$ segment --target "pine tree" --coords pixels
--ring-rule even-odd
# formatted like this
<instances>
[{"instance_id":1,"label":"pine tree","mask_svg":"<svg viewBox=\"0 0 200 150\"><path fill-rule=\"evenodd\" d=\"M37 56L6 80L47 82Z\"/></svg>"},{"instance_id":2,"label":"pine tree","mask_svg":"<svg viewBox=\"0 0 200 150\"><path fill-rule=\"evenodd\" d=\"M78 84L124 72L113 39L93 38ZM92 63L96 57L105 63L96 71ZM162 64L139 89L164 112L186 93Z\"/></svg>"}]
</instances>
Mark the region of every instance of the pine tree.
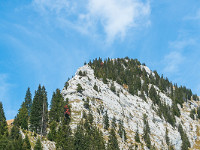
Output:
<instances>
[{"instance_id":1,"label":"pine tree","mask_svg":"<svg viewBox=\"0 0 200 150\"><path fill-rule=\"evenodd\" d=\"M140 143L140 137L139 136L138 125L137 128L135 136L135 141L138 143Z\"/></svg>"},{"instance_id":2,"label":"pine tree","mask_svg":"<svg viewBox=\"0 0 200 150\"><path fill-rule=\"evenodd\" d=\"M56 144L56 148L59 149L66 150L64 149L68 150L72 150L74 149L73 144L72 131L69 125L64 125L60 126L57 133Z\"/></svg>"},{"instance_id":3,"label":"pine tree","mask_svg":"<svg viewBox=\"0 0 200 150\"><path fill-rule=\"evenodd\" d=\"M74 148L77 150L84 150L85 148L85 139L84 141L85 137L84 130L83 126L79 124L79 126L78 124L74 134Z\"/></svg>"},{"instance_id":4,"label":"pine tree","mask_svg":"<svg viewBox=\"0 0 200 150\"><path fill-rule=\"evenodd\" d=\"M126 132L123 125L123 121L121 120L119 120L119 126L118 124L119 128L118 133L120 136L124 141L122 142L126 141Z\"/></svg>"},{"instance_id":5,"label":"pine tree","mask_svg":"<svg viewBox=\"0 0 200 150\"><path fill-rule=\"evenodd\" d=\"M91 111L90 111L88 115L88 120L91 125L92 125L94 119L92 114Z\"/></svg>"},{"instance_id":6,"label":"pine tree","mask_svg":"<svg viewBox=\"0 0 200 150\"><path fill-rule=\"evenodd\" d=\"M35 145L34 150L42 150L42 145L40 139L38 138Z\"/></svg>"},{"instance_id":7,"label":"pine tree","mask_svg":"<svg viewBox=\"0 0 200 150\"><path fill-rule=\"evenodd\" d=\"M148 148L151 148L151 144L150 135L149 136L150 132L150 128L148 122L147 117L144 113L143 119L144 125L143 133L144 131L143 137L146 144Z\"/></svg>"},{"instance_id":8,"label":"pine tree","mask_svg":"<svg viewBox=\"0 0 200 150\"><path fill-rule=\"evenodd\" d=\"M30 90L29 86L26 92L25 99L25 104L28 111L28 116L30 116L31 109L32 103L32 96Z\"/></svg>"},{"instance_id":9,"label":"pine tree","mask_svg":"<svg viewBox=\"0 0 200 150\"><path fill-rule=\"evenodd\" d=\"M26 135L24 140L23 141L23 145L22 149L25 150L31 150L31 147L29 139L27 135Z\"/></svg>"},{"instance_id":10,"label":"pine tree","mask_svg":"<svg viewBox=\"0 0 200 150\"><path fill-rule=\"evenodd\" d=\"M111 123L113 129L115 130L117 125L116 123L116 119L115 116L114 116Z\"/></svg>"},{"instance_id":11,"label":"pine tree","mask_svg":"<svg viewBox=\"0 0 200 150\"><path fill-rule=\"evenodd\" d=\"M112 128L109 135L108 144L107 143L108 147L107 145L107 150L119 150L119 147L116 135L114 129Z\"/></svg>"},{"instance_id":12,"label":"pine tree","mask_svg":"<svg viewBox=\"0 0 200 150\"><path fill-rule=\"evenodd\" d=\"M43 135L46 135L46 131L48 120L48 110L47 95L44 85L41 89L41 85L39 85L38 89L35 93L35 95L33 99L33 102L30 117L30 124L31 130L37 132L35 133L39 133Z\"/></svg>"},{"instance_id":13,"label":"pine tree","mask_svg":"<svg viewBox=\"0 0 200 150\"><path fill-rule=\"evenodd\" d=\"M0 137L4 135L7 135L8 133L7 125L6 118L4 112L3 105L1 101L0 103Z\"/></svg>"},{"instance_id":14,"label":"pine tree","mask_svg":"<svg viewBox=\"0 0 200 150\"><path fill-rule=\"evenodd\" d=\"M77 86L77 92L82 93L83 89L81 85L78 83Z\"/></svg>"},{"instance_id":15,"label":"pine tree","mask_svg":"<svg viewBox=\"0 0 200 150\"><path fill-rule=\"evenodd\" d=\"M44 135L44 137L47 133L46 129L47 131L48 117L48 108L47 93L45 88L43 85L42 90L42 109L41 118L42 116L41 122L41 126L40 124L41 128L41 135Z\"/></svg>"},{"instance_id":16,"label":"pine tree","mask_svg":"<svg viewBox=\"0 0 200 150\"><path fill-rule=\"evenodd\" d=\"M56 141L56 133L57 135L56 129L57 125L55 121L52 121L50 124L50 130L48 134L48 140L52 141Z\"/></svg>"},{"instance_id":17,"label":"pine tree","mask_svg":"<svg viewBox=\"0 0 200 150\"><path fill-rule=\"evenodd\" d=\"M18 111L17 117L15 119L14 124L21 127L23 129L28 130L28 111L26 105L26 104L27 103L23 102L20 109Z\"/></svg>"},{"instance_id":18,"label":"pine tree","mask_svg":"<svg viewBox=\"0 0 200 150\"><path fill-rule=\"evenodd\" d=\"M168 133L168 129L166 127L165 139L168 146L169 146L170 143L168 142L170 142L169 139Z\"/></svg>"},{"instance_id":19,"label":"pine tree","mask_svg":"<svg viewBox=\"0 0 200 150\"><path fill-rule=\"evenodd\" d=\"M41 86L40 84L38 87L38 89L39 90L35 91L34 99L33 97L33 102L31 110L30 119L30 125L31 131L33 131L37 133L39 133L40 129L41 113L42 109L41 105L42 106L40 101L42 101Z\"/></svg>"},{"instance_id":20,"label":"pine tree","mask_svg":"<svg viewBox=\"0 0 200 150\"><path fill-rule=\"evenodd\" d=\"M181 136L182 144L181 149L184 150L188 150L189 147L190 149L190 143L186 133L184 131L181 124L179 124L178 129L179 132Z\"/></svg>"},{"instance_id":21,"label":"pine tree","mask_svg":"<svg viewBox=\"0 0 200 150\"><path fill-rule=\"evenodd\" d=\"M108 130L109 126L109 120L107 112L107 110L105 114L103 117L104 129Z\"/></svg>"},{"instance_id":22,"label":"pine tree","mask_svg":"<svg viewBox=\"0 0 200 150\"><path fill-rule=\"evenodd\" d=\"M59 89L56 89L56 92L53 92L53 94L50 107L51 107L49 114L49 120L50 122L54 121L59 122L62 120L63 116L63 114L64 100Z\"/></svg>"}]
</instances>

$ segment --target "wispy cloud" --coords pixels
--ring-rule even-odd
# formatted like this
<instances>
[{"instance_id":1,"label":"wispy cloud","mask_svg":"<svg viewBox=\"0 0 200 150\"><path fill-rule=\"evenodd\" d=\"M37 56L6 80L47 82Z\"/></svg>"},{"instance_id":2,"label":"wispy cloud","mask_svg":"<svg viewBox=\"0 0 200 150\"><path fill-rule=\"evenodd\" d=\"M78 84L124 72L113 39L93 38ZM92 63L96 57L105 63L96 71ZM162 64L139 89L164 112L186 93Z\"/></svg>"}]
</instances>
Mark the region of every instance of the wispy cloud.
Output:
<instances>
[{"instance_id":1,"label":"wispy cloud","mask_svg":"<svg viewBox=\"0 0 200 150\"><path fill-rule=\"evenodd\" d=\"M75 2L68 0L34 0L33 5L40 13L45 14L52 15L56 17L57 21L59 21L65 25L65 29L69 26L83 33L92 34L103 34L99 32L103 29L106 39L106 41L111 42L117 38L117 37L123 39L127 33L130 29L150 25L149 16L151 11L149 2L143 2L139 0L108 0L110 1L104 0L88 0L84 3L80 1L75 1Z\"/></svg>"},{"instance_id":2,"label":"wispy cloud","mask_svg":"<svg viewBox=\"0 0 200 150\"><path fill-rule=\"evenodd\" d=\"M11 116L12 118L15 113L16 115L16 111L13 111L11 108L10 94L9 94L11 89L13 86L13 85L7 82L8 76L8 74L0 73L0 101L2 101L4 106L4 110L6 115L8 118L9 120Z\"/></svg>"},{"instance_id":3,"label":"wispy cloud","mask_svg":"<svg viewBox=\"0 0 200 150\"><path fill-rule=\"evenodd\" d=\"M191 15L188 15L184 17L184 20L200 20L200 9L198 9L195 14Z\"/></svg>"},{"instance_id":4,"label":"wispy cloud","mask_svg":"<svg viewBox=\"0 0 200 150\"><path fill-rule=\"evenodd\" d=\"M185 51L187 47L191 47L195 45L196 44L196 40L194 39L189 39L185 40L185 39L183 40L179 40L172 42L169 43L170 50L171 48L172 50L172 51L168 53L168 54L164 56L164 61L163 61L165 65L164 70L165 73L169 74L173 73L177 73L181 70L178 69L180 69L180 65L186 60L186 58L183 54Z\"/></svg>"},{"instance_id":5,"label":"wispy cloud","mask_svg":"<svg viewBox=\"0 0 200 150\"><path fill-rule=\"evenodd\" d=\"M180 52L173 51L171 52L164 57L164 61L165 65L164 72L169 74L170 73L175 73L179 71L179 65L183 62L185 58Z\"/></svg>"},{"instance_id":6,"label":"wispy cloud","mask_svg":"<svg viewBox=\"0 0 200 150\"><path fill-rule=\"evenodd\" d=\"M196 40L191 38L187 39L186 41L186 39L182 40L179 40L172 42L169 43L170 48L177 50L182 50L188 46L191 46L196 44Z\"/></svg>"}]
</instances>

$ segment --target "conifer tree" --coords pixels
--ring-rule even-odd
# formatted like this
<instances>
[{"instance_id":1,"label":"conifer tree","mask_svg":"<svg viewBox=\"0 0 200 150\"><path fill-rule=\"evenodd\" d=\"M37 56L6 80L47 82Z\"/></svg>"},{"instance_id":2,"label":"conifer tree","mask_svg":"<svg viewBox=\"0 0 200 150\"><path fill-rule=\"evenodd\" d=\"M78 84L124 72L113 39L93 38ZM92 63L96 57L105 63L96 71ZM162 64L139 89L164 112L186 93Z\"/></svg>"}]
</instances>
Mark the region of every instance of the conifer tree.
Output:
<instances>
[{"instance_id":1,"label":"conifer tree","mask_svg":"<svg viewBox=\"0 0 200 150\"><path fill-rule=\"evenodd\" d=\"M85 139L84 141L85 137L84 130L83 126L79 124L79 126L78 124L75 132L74 135L74 148L77 150L84 150L85 148Z\"/></svg>"},{"instance_id":2,"label":"conifer tree","mask_svg":"<svg viewBox=\"0 0 200 150\"><path fill-rule=\"evenodd\" d=\"M41 121L41 126L40 124L41 128L41 134L45 136L47 133L46 129L47 131L48 118L48 106L47 97L47 93L45 88L43 85L42 90L42 109L41 118L42 116Z\"/></svg>"},{"instance_id":3,"label":"conifer tree","mask_svg":"<svg viewBox=\"0 0 200 150\"><path fill-rule=\"evenodd\" d=\"M108 144L107 145L107 150L119 150L119 147L116 135L114 129L112 128L109 134Z\"/></svg>"},{"instance_id":4,"label":"conifer tree","mask_svg":"<svg viewBox=\"0 0 200 150\"><path fill-rule=\"evenodd\" d=\"M140 137L139 136L138 125L137 128L135 136L135 141L138 143L140 143Z\"/></svg>"},{"instance_id":5,"label":"conifer tree","mask_svg":"<svg viewBox=\"0 0 200 150\"><path fill-rule=\"evenodd\" d=\"M105 114L103 117L104 129L108 130L109 126L109 120L107 112L107 110Z\"/></svg>"},{"instance_id":6,"label":"conifer tree","mask_svg":"<svg viewBox=\"0 0 200 150\"><path fill-rule=\"evenodd\" d=\"M41 140L38 138L35 145L34 150L42 150L42 147Z\"/></svg>"},{"instance_id":7,"label":"conifer tree","mask_svg":"<svg viewBox=\"0 0 200 150\"><path fill-rule=\"evenodd\" d=\"M151 144L150 135L149 136L150 132L150 129L147 118L146 114L144 114L143 118L144 126L143 133L144 131L143 137L146 144L148 148L151 148Z\"/></svg>"},{"instance_id":8,"label":"conifer tree","mask_svg":"<svg viewBox=\"0 0 200 150\"><path fill-rule=\"evenodd\" d=\"M40 84L38 87L38 89L39 90L35 91L34 99L33 97L33 102L31 110L30 119L30 125L31 131L35 131L33 132L39 133L40 129L41 113L42 109L40 100L41 101L42 101L41 86Z\"/></svg>"},{"instance_id":9,"label":"conifer tree","mask_svg":"<svg viewBox=\"0 0 200 150\"><path fill-rule=\"evenodd\" d=\"M81 85L78 83L77 86L77 92L82 93L83 89Z\"/></svg>"},{"instance_id":10,"label":"conifer tree","mask_svg":"<svg viewBox=\"0 0 200 150\"><path fill-rule=\"evenodd\" d=\"M170 142L169 139L168 133L168 129L166 127L165 139L168 146L169 146L170 143L168 142Z\"/></svg>"},{"instance_id":11,"label":"conifer tree","mask_svg":"<svg viewBox=\"0 0 200 150\"><path fill-rule=\"evenodd\" d=\"M46 135L46 131L48 120L48 110L47 95L44 85L42 88L40 84L38 87L38 89L35 93L35 97L34 95L33 102L30 117L30 124L31 130L37 132L35 133L39 133L43 135Z\"/></svg>"},{"instance_id":12,"label":"conifer tree","mask_svg":"<svg viewBox=\"0 0 200 150\"><path fill-rule=\"evenodd\" d=\"M20 109L19 108L18 113L14 121L14 124L21 127L23 129L28 130L28 111L26 105L26 104L27 103L23 102Z\"/></svg>"},{"instance_id":13,"label":"conifer tree","mask_svg":"<svg viewBox=\"0 0 200 150\"><path fill-rule=\"evenodd\" d=\"M56 89L56 92L53 92L53 94L50 107L51 107L49 114L49 120L50 122L54 121L59 122L61 121L64 115L63 114L64 100L59 89Z\"/></svg>"},{"instance_id":14,"label":"conifer tree","mask_svg":"<svg viewBox=\"0 0 200 150\"><path fill-rule=\"evenodd\" d=\"M1 101L0 103L0 137L4 135L7 135L8 133L7 125L6 118L4 112L3 105Z\"/></svg>"},{"instance_id":15,"label":"conifer tree","mask_svg":"<svg viewBox=\"0 0 200 150\"><path fill-rule=\"evenodd\" d=\"M115 130L117 125L116 122L116 120L115 115L112 120L112 123L111 124L113 129Z\"/></svg>"},{"instance_id":16,"label":"conifer tree","mask_svg":"<svg viewBox=\"0 0 200 150\"><path fill-rule=\"evenodd\" d=\"M123 121L121 120L119 120L119 128L118 133L123 140L125 140L122 142L126 141L126 132L123 125Z\"/></svg>"},{"instance_id":17,"label":"conifer tree","mask_svg":"<svg viewBox=\"0 0 200 150\"><path fill-rule=\"evenodd\" d=\"M26 92L25 99L25 104L28 111L28 116L30 116L31 109L32 103L32 96L30 90L29 86Z\"/></svg>"},{"instance_id":18,"label":"conifer tree","mask_svg":"<svg viewBox=\"0 0 200 150\"><path fill-rule=\"evenodd\" d=\"M25 150L31 150L31 147L29 139L27 135L26 135L24 140L23 141L23 145L22 149Z\"/></svg>"},{"instance_id":19,"label":"conifer tree","mask_svg":"<svg viewBox=\"0 0 200 150\"><path fill-rule=\"evenodd\" d=\"M181 124L179 124L178 129L179 132L181 136L182 144L181 149L184 150L189 150L187 149L191 147L189 146L191 146L188 138L186 133L184 131Z\"/></svg>"},{"instance_id":20,"label":"conifer tree","mask_svg":"<svg viewBox=\"0 0 200 150\"><path fill-rule=\"evenodd\" d=\"M59 127L57 134L56 145L57 149L68 150L72 150L74 149L73 144L72 131L69 125L63 125Z\"/></svg>"},{"instance_id":21,"label":"conifer tree","mask_svg":"<svg viewBox=\"0 0 200 150\"><path fill-rule=\"evenodd\" d=\"M52 121L50 124L50 130L48 134L48 140L52 141L56 141L56 133L57 135L56 129L57 125L55 121Z\"/></svg>"}]
</instances>

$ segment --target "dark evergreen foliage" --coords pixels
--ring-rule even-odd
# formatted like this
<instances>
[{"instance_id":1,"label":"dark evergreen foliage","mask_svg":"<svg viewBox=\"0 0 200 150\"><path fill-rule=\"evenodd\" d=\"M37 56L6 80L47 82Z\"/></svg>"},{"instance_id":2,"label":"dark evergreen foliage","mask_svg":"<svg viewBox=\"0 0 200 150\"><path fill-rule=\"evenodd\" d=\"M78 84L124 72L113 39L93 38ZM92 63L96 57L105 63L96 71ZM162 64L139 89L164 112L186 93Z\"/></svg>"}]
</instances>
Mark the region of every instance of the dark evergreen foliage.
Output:
<instances>
[{"instance_id":1,"label":"dark evergreen foliage","mask_svg":"<svg viewBox=\"0 0 200 150\"><path fill-rule=\"evenodd\" d=\"M26 135L24 140L23 141L23 145L22 149L25 150L31 150L31 147L29 139L27 135Z\"/></svg>"},{"instance_id":2,"label":"dark evergreen foliage","mask_svg":"<svg viewBox=\"0 0 200 150\"><path fill-rule=\"evenodd\" d=\"M138 143L140 143L140 139L139 135L138 126L136 132L135 137L135 141Z\"/></svg>"},{"instance_id":3,"label":"dark evergreen foliage","mask_svg":"<svg viewBox=\"0 0 200 150\"><path fill-rule=\"evenodd\" d=\"M68 150L72 150L74 149L73 144L72 130L71 129L69 125L64 125L63 123L63 125L59 127L57 134L56 145L57 149Z\"/></svg>"},{"instance_id":4,"label":"dark evergreen foliage","mask_svg":"<svg viewBox=\"0 0 200 150\"><path fill-rule=\"evenodd\" d=\"M60 90L58 89L57 88L55 93L54 91L53 94L50 107L51 107L50 111L49 112L49 119L50 123L53 121L59 122L63 119L64 115L64 105L65 103L62 95L61 94Z\"/></svg>"},{"instance_id":5,"label":"dark evergreen foliage","mask_svg":"<svg viewBox=\"0 0 200 150\"><path fill-rule=\"evenodd\" d=\"M119 126L118 133L120 137L121 137L123 141L126 141L126 132L123 125L123 121L121 120L119 120L118 128Z\"/></svg>"},{"instance_id":6,"label":"dark evergreen foliage","mask_svg":"<svg viewBox=\"0 0 200 150\"><path fill-rule=\"evenodd\" d=\"M5 115L2 102L0 102L0 137L4 135L7 135L8 133L7 124Z\"/></svg>"},{"instance_id":7,"label":"dark evergreen foliage","mask_svg":"<svg viewBox=\"0 0 200 150\"><path fill-rule=\"evenodd\" d=\"M31 109L32 103L32 96L30 90L29 86L26 92L25 99L25 105L28 111L28 116L30 116Z\"/></svg>"},{"instance_id":8,"label":"dark evergreen foliage","mask_svg":"<svg viewBox=\"0 0 200 150\"><path fill-rule=\"evenodd\" d=\"M84 100L84 108L88 109L89 111L90 107L89 102L89 98L87 98L85 102Z\"/></svg>"},{"instance_id":9,"label":"dark evergreen foliage","mask_svg":"<svg viewBox=\"0 0 200 150\"><path fill-rule=\"evenodd\" d=\"M48 137L48 140L52 141L56 140L57 131L56 130L57 125L56 121L52 121L50 124L50 130L47 137Z\"/></svg>"},{"instance_id":10,"label":"dark evergreen foliage","mask_svg":"<svg viewBox=\"0 0 200 150\"><path fill-rule=\"evenodd\" d=\"M42 150L42 147L41 140L38 138L35 145L34 150Z\"/></svg>"},{"instance_id":11,"label":"dark evergreen foliage","mask_svg":"<svg viewBox=\"0 0 200 150\"><path fill-rule=\"evenodd\" d=\"M108 116L107 111L106 111L103 117L103 119L104 129L108 130L109 126L109 120Z\"/></svg>"},{"instance_id":12,"label":"dark evergreen foliage","mask_svg":"<svg viewBox=\"0 0 200 150\"><path fill-rule=\"evenodd\" d=\"M28 110L25 102L23 102L20 109L19 108L18 113L14 121L14 124L21 127L23 129L28 130Z\"/></svg>"},{"instance_id":13,"label":"dark evergreen foliage","mask_svg":"<svg viewBox=\"0 0 200 150\"><path fill-rule=\"evenodd\" d=\"M83 89L81 85L78 83L77 86L77 92L82 93Z\"/></svg>"},{"instance_id":14,"label":"dark evergreen foliage","mask_svg":"<svg viewBox=\"0 0 200 150\"><path fill-rule=\"evenodd\" d=\"M95 82L93 89L97 91L98 93L99 91L98 87Z\"/></svg>"},{"instance_id":15,"label":"dark evergreen foliage","mask_svg":"<svg viewBox=\"0 0 200 150\"><path fill-rule=\"evenodd\" d=\"M179 132L181 136L182 144L181 149L184 150L188 150L190 147L190 143L186 133L184 131L181 124L179 124L178 129Z\"/></svg>"},{"instance_id":16,"label":"dark evergreen foliage","mask_svg":"<svg viewBox=\"0 0 200 150\"><path fill-rule=\"evenodd\" d=\"M46 135L46 131L48 120L48 108L47 97L47 93L44 86L42 88L40 84L38 88L38 89L35 93L35 95L33 99L33 102L30 117L30 126L31 130L36 132L37 133L44 135Z\"/></svg>"},{"instance_id":17,"label":"dark evergreen foliage","mask_svg":"<svg viewBox=\"0 0 200 150\"><path fill-rule=\"evenodd\" d=\"M118 142L117 139L114 129L112 128L109 134L109 138L107 146L107 150L119 150Z\"/></svg>"},{"instance_id":18,"label":"dark evergreen foliage","mask_svg":"<svg viewBox=\"0 0 200 150\"><path fill-rule=\"evenodd\" d=\"M195 109L191 109L190 114L190 116L194 121L195 117L195 113L196 115Z\"/></svg>"},{"instance_id":19,"label":"dark evergreen foliage","mask_svg":"<svg viewBox=\"0 0 200 150\"><path fill-rule=\"evenodd\" d=\"M166 142L168 146L170 146L170 142L168 134L168 129L166 127L165 138Z\"/></svg>"},{"instance_id":20,"label":"dark evergreen foliage","mask_svg":"<svg viewBox=\"0 0 200 150\"><path fill-rule=\"evenodd\" d=\"M143 136L143 138L146 144L149 149L151 148L150 132L150 128L148 122L146 114L144 114L143 117L144 126L143 133L144 131Z\"/></svg>"}]
</instances>

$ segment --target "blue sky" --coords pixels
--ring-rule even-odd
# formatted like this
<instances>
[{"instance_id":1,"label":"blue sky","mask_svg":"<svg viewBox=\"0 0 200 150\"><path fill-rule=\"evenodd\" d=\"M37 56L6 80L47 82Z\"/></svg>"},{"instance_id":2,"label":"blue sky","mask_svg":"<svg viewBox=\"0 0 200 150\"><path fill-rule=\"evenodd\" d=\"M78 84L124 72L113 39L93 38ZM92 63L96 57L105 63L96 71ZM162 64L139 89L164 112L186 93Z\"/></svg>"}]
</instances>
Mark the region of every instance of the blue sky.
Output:
<instances>
[{"instance_id":1,"label":"blue sky","mask_svg":"<svg viewBox=\"0 0 200 150\"><path fill-rule=\"evenodd\" d=\"M186 86L199 95L200 87L200 63L199 59L200 53L200 1L192 0L165 0L161 1L151 0L90 0L83 1L79 0L5 0L1 0L0 5L0 99L3 103L7 119L12 119L16 114L24 98L27 87L31 88L32 96L37 88L39 83L46 86L48 94L48 99L50 103L52 93L57 88L62 89L68 78L75 74L77 68L81 66L86 62L97 57L105 58L109 57L113 58L129 56L131 58L136 58L143 62L153 70L157 70L159 74L163 74L172 81Z\"/></svg>"}]
</instances>

